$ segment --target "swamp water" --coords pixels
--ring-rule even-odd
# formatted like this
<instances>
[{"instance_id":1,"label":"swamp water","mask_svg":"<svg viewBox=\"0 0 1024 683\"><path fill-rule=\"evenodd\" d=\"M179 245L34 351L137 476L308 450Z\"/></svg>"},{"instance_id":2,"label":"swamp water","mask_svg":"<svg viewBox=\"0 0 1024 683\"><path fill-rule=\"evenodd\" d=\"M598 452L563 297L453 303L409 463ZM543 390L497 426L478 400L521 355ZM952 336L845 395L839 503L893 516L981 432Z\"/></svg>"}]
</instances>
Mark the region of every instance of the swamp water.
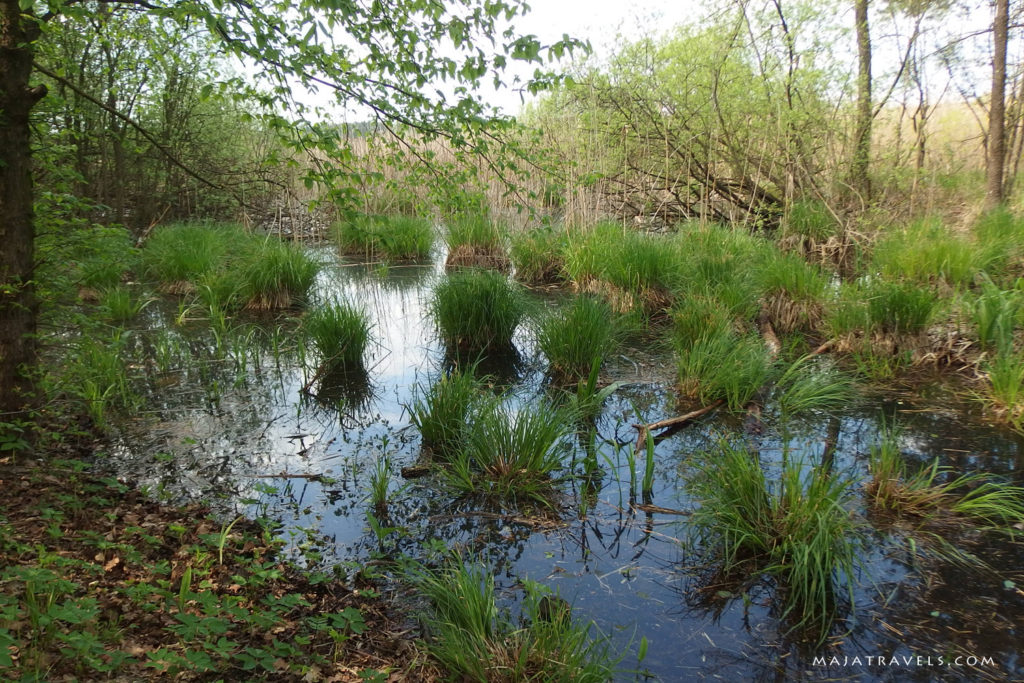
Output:
<instances>
[{"instance_id":1,"label":"swamp water","mask_svg":"<svg viewBox=\"0 0 1024 683\"><path fill-rule=\"evenodd\" d=\"M354 569L383 555L425 557L447 546L491 568L501 597L515 611L525 578L543 583L571 603L575 618L592 621L624 655L619 679L677 681L725 677L741 680L1021 680L1024 667L1018 656L1024 629L1024 550L1018 545L961 528L934 537L873 519L854 593L856 613L817 651L788 640L772 582L713 579L687 546L691 455L716 446L724 438L742 439L756 453L772 482L784 457L861 478L866 476L868 453L886 423L900 425L900 446L911 468L938 461L958 471L988 471L1020 479L1023 441L1012 433L982 425L964 411L912 404L894 397L865 398L842 414L778 424L767 405L763 433L751 436L735 417L715 413L656 443L652 505L631 506L629 448L636 438L637 410L647 423L682 413L671 385L672 359L638 346L624 349L607 367L609 377L624 383L605 403L595 422L598 477L569 479L556 515L528 516L477 500L458 500L431 477L403 481L398 471L419 461L419 437L405 408L417 383L426 388L448 364L425 312L431 286L443 273L438 265L371 266L338 261L324 250L331 263L321 274L315 297L345 299L364 307L371 315L374 335L364 376L324 378L317 396L302 392L310 376L294 343L294 324L253 321L231 331L203 321L176 326L172 308L149 306L134 336L135 351L150 374L139 419L119 426L104 466L168 499L204 499L225 513L265 514L280 521L290 550L305 561ZM544 364L523 326L515 339L519 356L488 367L524 405L551 390L544 378ZM391 471L389 516L374 531L368 520L370 479L379 459L387 456ZM581 475L588 444L583 438L565 448L566 471ZM987 568L950 560L951 548L965 549L988 563ZM849 499L850 514L866 515L859 483ZM645 474L642 453L635 466L637 481ZM933 405L950 404L939 395Z\"/></svg>"}]
</instances>

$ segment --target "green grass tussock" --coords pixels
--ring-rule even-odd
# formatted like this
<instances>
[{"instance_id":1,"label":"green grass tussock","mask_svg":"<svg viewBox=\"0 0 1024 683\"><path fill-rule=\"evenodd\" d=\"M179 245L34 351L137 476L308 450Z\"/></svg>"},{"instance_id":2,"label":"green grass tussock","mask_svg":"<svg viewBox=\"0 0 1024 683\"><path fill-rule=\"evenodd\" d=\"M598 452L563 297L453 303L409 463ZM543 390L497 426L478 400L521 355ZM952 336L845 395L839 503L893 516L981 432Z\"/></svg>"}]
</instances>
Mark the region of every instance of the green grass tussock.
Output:
<instances>
[{"instance_id":1,"label":"green grass tussock","mask_svg":"<svg viewBox=\"0 0 1024 683\"><path fill-rule=\"evenodd\" d=\"M939 220L925 220L912 225L904 230L891 232L882 238L874 247L873 256L874 267L883 277L893 280L907 280L923 284L940 281L950 285L967 285L972 282L983 260L977 245L972 241L949 230Z\"/></svg>"},{"instance_id":2,"label":"green grass tussock","mask_svg":"<svg viewBox=\"0 0 1024 683\"><path fill-rule=\"evenodd\" d=\"M372 258L403 260L427 258L432 250L435 240L435 230L430 221L424 218L400 215L390 216L367 216L363 215L339 222L332 226L334 237L342 252L350 254L362 254Z\"/></svg>"},{"instance_id":3,"label":"green grass tussock","mask_svg":"<svg viewBox=\"0 0 1024 683\"><path fill-rule=\"evenodd\" d=\"M166 292L179 294L192 293L204 288L201 298L206 302L265 310L303 305L321 267L300 245L283 242L274 236L253 234L233 225L201 224L176 224L159 228L151 235L142 252L143 271L147 276L160 282L160 287Z\"/></svg>"},{"instance_id":4,"label":"green grass tussock","mask_svg":"<svg viewBox=\"0 0 1024 683\"><path fill-rule=\"evenodd\" d=\"M538 285L558 283L563 282L566 276L564 268L564 251L567 239L564 229L554 229L547 226L537 229L518 231L511 236L509 253L514 267L515 278L523 283Z\"/></svg>"},{"instance_id":5,"label":"green grass tussock","mask_svg":"<svg viewBox=\"0 0 1024 683\"><path fill-rule=\"evenodd\" d=\"M453 349L478 351L510 348L513 334L526 313L526 301L519 287L500 273L487 270L470 269L449 274L435 286L429 305L430 314L444 343Z\"/></svg>"},{"instance_id":6,"label":"green grass tussock","mask_svg":"<svg viewBox=\"0 0 1024 683\"><path fill-rule=\"evenodd\" d=\"M606 302L591 296L576 296L571 301L545 313L537 323L537 343L549 362L553 375L566 380L578 380L586 377L595 363L601 364L617 345L620 339L623 323Z\"/></svg>"},{"instance_id":7,"label":"green grass tussock","mask_svg":"<svg viewBox=\"0 0 1024 683\"><path fill-rule=\"evenodd\" d=\"M460 216L448 222L444 236L448 247L447 267L489 268L506 273L511 265L506 250L507 228L482 215Z\"/></svg>"},{"instance_id":8,"label":"green grass tussock","mask_svg":"<svg viewBox=\"0 0 1024 683\"><path fill-rule=\"evenodd\" d=\"M545 402L519 407L500 399L491 399L480 406L466 432L464 446L456 455L446 473L447 482L456 490L495 498L516 503L535 503L548 507L554 492L554 473L563 467L565 441L574 431L574 412L569 408L555 406Z\"/></svg>"},{"instance_id":9,"label":"green grass tussock","mask_svg":"<svg viewBox=\"0 0 1024 683\"><path fill-rule=\"evenodd\" d=\"M545 595L537 584L528 583L524 609L524 623L519 627L504 613L497 608L493 574L480 565L464 565L460 559L450 559L438 569L412 568L409 574L412 581L432 604L427 622L429 650L450 674L463 680L520 682L533 681L571 681L579 683L602 683L612 679L617 659L612 657L606 639L591 637L592 626L576 623L567 607L556 614L548 607L558 600Z\"/></svg>"},{"instance_id":10,"label":"green grass tussock","mask_svg":"<svg viewBox=\"0 0 1024 683\"><path fill-rule=\"evenodd\" d=\"M306 316L302 324L302 331L315 351L319 369L323 372L351 371L363 368L366 349L371 337L369 320L367 314L347 303L336 302L315 309Z\"/></svg>"},{"instance_id":11,"label":"green grass tussock","mask_svg":"<svg viewBox=\"0 0 1024 683\"><path fill-rule=\"evenodd\" d=\"M471 369L457 370L443 376L426 390L419 386L414 390L412 401L408 407L411 420L421 434L422 446L433 455L444 460L450 460L464 447L467 427L483 397L481 381L477 379Z\"/></svg>"},{"instance_id":12,"label":"green grass tussock","mask_svg":"<svg viewBox=\"0 0 1024 683\"><path fill-rule=\"evenodd\" d=\"M686 395L698 397L704 404L723 399L730 410L742 410L761 387L773 377L774 364L761 338L755 335L738 335L731 333L720 333L696 339L692 344L678 348L678 365L681 388Z\"/></svg>"},{"instance_id":13,"label":"green grass tussock","mask_svg":"<svg viewBox=\"0 0 1024 683\"><path fill-rule=\"evenodd\" d=\"M871 447L869 462L870 478L865 487L865 493L871 506L876 510L899 517L911 516L934 519L957 515L984 526L1013 534L1024 521L1024 487L997 480L987 473L971 473L949 479L951 470L938 466L938 459L915 472L909 473L899 447L897 431L890 429L884 433L880 442Z\"/></svg>"},{"instance_id":14,"label":"green grass tussock","mask_svg":"<svg viewBox=\"0 0 1024 683\"><path fill-rule=\"evenodd\" d=\"M787 461L778 480L769 481L754 453L724 443L697 463L697 473L691 482L691 491L700 504L691 518L695 545L725 576L764 573L776 577L784 602L784 616L790 619L796 629L806 629L821 641L827 636L838 610L837 592L844 583L852 605L852 580L858 561L860 534L857 523L845 506L853 486L851 481L815 468L808 471L798 462Z\"/></svg>"},{"instance_id":15,"label":"green grass tussock","mask_svg":"<svg viewBox=\"0 0 1024 683\"><path fill-rule=\"evenodd\" d=\"M320 264L311 258L301 246L284 242L269 236L262 239L257 237L251 243L239 271L239 289L246 307L255 310L268 310L288 308L306 303L307 296L321 268Z\"/></svg>"}]
</instances>

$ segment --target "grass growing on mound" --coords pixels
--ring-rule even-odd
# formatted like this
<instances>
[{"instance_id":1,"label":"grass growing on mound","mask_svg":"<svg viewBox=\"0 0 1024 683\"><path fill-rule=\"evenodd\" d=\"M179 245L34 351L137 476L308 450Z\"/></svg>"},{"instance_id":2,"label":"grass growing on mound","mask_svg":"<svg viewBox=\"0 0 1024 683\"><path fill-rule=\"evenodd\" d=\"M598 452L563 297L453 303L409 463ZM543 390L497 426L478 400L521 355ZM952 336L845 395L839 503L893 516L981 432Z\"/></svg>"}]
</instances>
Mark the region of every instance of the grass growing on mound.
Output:
<instances>
[{"instance_id":1,"label":"grass growing on mound","mask_svg":"<svg viewBox=\"0 0 1024 683\"><path fill-rule=\"evenodd\" d=\"M776 383L776 400L782 414L790 416L812 411L834 412L849 406L854 396L854 387L852 381L845 375L827 363L815 363L813 358L805 356L797 360L786 369Z\"/></svg>"},{"instance_id":2,"label":"grass growing on mound","mask_svg":"<svg viewBox=\"0 0 1024 683\"><path fill-rule=\"evenodd\" d=\"M357 370L364 367L364 354L370 339L370 326L367 314L346 303L334 303L316 309L310 312L303 321L303 332L315 350L320 370L324 372L347 370Z\"/></svg>"},{"instance_id":3,"label":"grass growing on mound","mask_svg":"<svg viewBox=\"0 0 1024 683\"><path fill-rule=\"evenodd\" d=\"M157 228L148 239L142 253L143 271L150 277L160 281L165 289L174 293L189 291L200 277L220 268L227 257L232 244L237 244L247 240L246 234L238 226L218 226L203 224L175 224Z\"/></svg>"},{"instance_id":4,"label":"grass growing on mound","mask_svg":"<svg viewBox=\"0 0 1024 683\"><path fill-rule=\"evenodd\" d=\"M753 335L740 336L730 333L721 333L699 338L689 345L678 348L678 364L681 387L685 394L698 397L704 404L720 399L725 401L730 410L742 410L761 387L769 381L774 371L774 365L760 337Z\"/></svg>"},{"instance_id":5,"label":"grass growing on mound","mask_svg":"<svg viewBox=\"0 0 1024 683\"><path fill-rule=\"evenodd\" d=\"M780 253L771 258L767 258L761 267L760 276L765 297L764 308L778 332L785 333L796 330L813 331L822 321L828 289L828 281L822 272L799 256Z\"/></svg>"},{"instance_id":6,"label":"grass growing on mound","mask_svg":"<svg viewBox=\"0 0 1024 683\"><path fill-rule=\"evenodd\" d=\"M912 225L905 230L889 234L875 245L873 259L875 268L886 278L908 280L918 283L941 281L951 285L965 285L971 282L978 271L981 256L975 243L950 231L938 220L928 220Z\"/></svg>"},{"instance_id":7,"label":"grass growing on mound","mask_svg":"<svg viewBox=\"0 0 1024 683\"><path fill-rule=\"evenodd\" d=\"M671 303L672 293L682 280L682 264L675 241L668 237L625 230L617 223L606 222L595 225L590 231L571 237L565 249L565 271L578 287L606 294L617 310L642 309L650 314L664 311Z\"/></svg>"},{"instance_id":8,"label":"grass growing on mound","mask_svg":"<svg viewBox=\"0 0 1024 683\"><path fill-rule=\"evenodd\" d=\"M567 607L555 615L548 606L555 602L535 584L527 584L527 596L524 603L524 623L518 627L497 607L493 574L480 565L466 565L459 559L450 559L438 569L430 570L418 566L410 570L410 578L432 604L427 622L430 652L450 674L463 680L519 682L534 681L571 681L579 683L602 683L613 678L616 663L604 638L591 638L591 626L577 624Z\"/></svg>"},{"instance_id":9,"label":"grass growing on mound","mask_svg":"<svg viewBox=\"0 0 1024 683\"><path fill-rule=\"evenodd\" d=\"M695 543L708 560L726 575L766 573L776 578L784 603L784 617L790 619L797 629L806 629L821 641L827 636L837 611L837 592L844 581L852 603L852 578L856 569L860 535L857 524L844 505L852 489L852 481L815 468L808 471L800 463L787 461L779 478L773 482L767 479L756 455L742 449L723 444L697 464L697 473L691 483L691 491L700 504L691 517Z\"/></svg>"},{"instance_id":10,"label":"grass growing on mound","mask_svg":"<svg viewBox=\"0 0 1024 683\"><path fill-rule=\"evenodd\" d=\"M699 340L730 333L734 326L733 317L728 307L715 297L700 294L681 296L670 311L670 317L673 323L672 330L673 341L678 349L685 349Z\"/></svg>"},{"instance_id":11,"label":"grass growing on mound","mask_svg":"<svg viewBox=\"0 0 1024 683\"><path fill-rule=\"evenodd\" d=\"M991 404L997 415L1018 430L1024 429L1024 354L1009 348L998 351L984 366L989 383L989 397L986 401Z\"/></svg>"},{"instance_id":12,"label":"grass growing on mound","mask_svg":"<svg viewBox=\"0 0 1024 683\"><path fill-rule=\"evenodd\" d=\"M445 234L445 239L449 251L446 266L453 267L490 268L504 272L508 271L509 261L505 248L507 229L485 216L464 216L453 220L448 223Z\"/></svg>"},{"instance_id":13,"label":"grass growing on mound","mask_svg":"<svg viewBox=\"0 0 1024 683\"><path fill-rule=\"evenodd\" d=\"M355 218L337 223L333 227L335 238L342 252L352 254L364 254L370 257L379 257L387 259L420 259L429 256L435 240L435 230L428 219L406 216L360 216Z\"/></svg>"},{"instance_id":14,"label":"grass growing on mound","mask_svg":"<svg viewBox=\"0 0 1024 683\"><path fill-rule=\"evenodd\" d=\"M312 286L321 267L319 263L312 259L301 246L283 242L273 237L260 238L256 237L244 256L239 275L240 292L247 308L259 310L267 310L287 308L305 303L309 291Z\"/></svg>"},{"instance_id":15,"label":"grass growing on mound","mask_svg":"<svg viewBox=\"0 0 1024 683\"><path fill-rule=\"evenodd\" d=\"M414 390L412 403L408 406L412 422L420 432L423 447L439 458L450 460L464 446L467 427L482 396L482 383L475 376L472 369L454 371L442 377L425 391L419 386Z\"/></svg>"},{"instance_id":16,"label":"grass growing on mound","mask_svg":"<svg viewBox=\"0 0 1024 683\"><path fill-rule=\"evenodd\" d=\"M548 284L562 282L565 278L563 254L566 242L565 229L559 230L546 227L537 229L521 231L513 234L510 243L510 256L515 269L515 279L530 284Z\"/></svg>"},{"instance_id":17,"label":"grass growing on mound","mask_svg":"<svg viewBox=\"0 0 1024 683\"><path fill-rule=\"evenodd\" d=\"M574 430L574 414L569 408L559 407L543 402L527 407L514 407L505 400L491 399L482 405L466 431L463 448L459 450L445 474L448 482L455 490L520 503L533 502L548 506L554 491L553 473L563 467L564 441Z\"/></svg>"},{"instance_id":18,"label":"grass growing on mound","mask_svg":"<svg viewBox=\"0 0 1024 683\"><path fill-rule=\"evenodd\" d=\"M205 285L209 290L206 294L219 304L236 304L259 310L290 307L303 303L321 267L300 245L283 242L276 237L251 234L237 226L228 225L180 224L157 229L150 238L142 253L144 271L149 277L159 280L164 290L173 293L194 293Z\"/></svg>"},{"instance_id":19,"label":"grass growing on mound","mask_svg":"<svg viewBox=\"0 0 1024 683\"><path fill-rule=\"evenodd\" d=\"M938 299L934 293L913 284L892 282L875 282L866 291L868 324L870 329L895 334L917 334L925 330L932 319L938 307Z\"/></svg>"},{"instance_id":20,"label":"grass growing on mound","mask_svg":"<svg viewBox=\"0 0 1024 683\"><path fill-rule=\"evenodd\" d=\"M537 324L537 344L547 358L555 375L567 380L577 380L586 377L595 363L601 364L618 343L622 323L606 302L589 296L578 296L568 303L546 313Z\"/></svg>"},{"instance_id":21,"label":"grass growing on mound","mask_svg":"<svg viewBox=\"0 0 1024 683\"><path fill-rule=\"evenodd\" d=\"M526 313L526 301L519 287L499 273L487 270L472 269L449 274L435 286L429 306L430 314L443 341L453 349L472 350L486 350L509 348L514 332Z\"/></svg>"}]
</instances>

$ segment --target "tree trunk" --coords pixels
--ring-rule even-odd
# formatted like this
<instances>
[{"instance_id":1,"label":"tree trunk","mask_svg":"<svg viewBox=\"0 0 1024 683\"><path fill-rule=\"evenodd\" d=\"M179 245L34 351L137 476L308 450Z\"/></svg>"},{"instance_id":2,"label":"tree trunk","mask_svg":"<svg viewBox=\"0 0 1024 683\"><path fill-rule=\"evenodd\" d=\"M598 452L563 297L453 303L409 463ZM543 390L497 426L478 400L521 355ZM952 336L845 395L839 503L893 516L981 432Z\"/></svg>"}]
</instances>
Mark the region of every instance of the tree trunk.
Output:
<instances>
[{"instance_id":1,"label":"tree trunk","mask_svg":"<svg viewBox=\"0 0 1024 683\"><path fill-rule=\"evenodd\" d=\"M34 396L32 373L36 363L37 347L35 337L38 305L34 287L34 233L29 112L46 92L45 86L29 87L33 59L32 46L39 33L39 28L31 14L20 9L18 0L0 0L0 298L0 422L16 419L32 404Z\"/></svg>"},{"instance_id":2,"label":"tree trunk","mask_svg":"<svg viewBox=\"0 0 1024 683\"><path fill-rule=\"evenodd\" d=\"M854 144L850 176L852 189L859 193L864 202L870 201L871 190L869 172L871 139L873 114L872 109L871 47L868 17L868 0L854 0L858 61L857 100Z\"/></svg>"},{"instance_id":3,"label":"tree trunk","mask_svg":"<svg viewBox=\"0 0 1024 683\"><path fill-rule=\"evenodd\" d=\"M1008 0L996 0L996 10L993 25L993 44L994 42L991 96L987 145L987 182L986 203L989 209L1000 204L1004 201L1005 129L1005 94L1008 28Z\"/></svg>"}]
</instances>

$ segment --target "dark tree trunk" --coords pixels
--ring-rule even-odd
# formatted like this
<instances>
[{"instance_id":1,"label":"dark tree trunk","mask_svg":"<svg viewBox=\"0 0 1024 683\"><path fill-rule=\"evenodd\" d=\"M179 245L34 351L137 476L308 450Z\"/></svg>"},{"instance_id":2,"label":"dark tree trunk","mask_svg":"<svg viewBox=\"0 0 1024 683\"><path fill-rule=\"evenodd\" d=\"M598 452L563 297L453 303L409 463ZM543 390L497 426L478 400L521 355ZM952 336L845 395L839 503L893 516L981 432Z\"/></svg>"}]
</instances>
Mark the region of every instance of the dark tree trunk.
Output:
<instances>
[{"instance_id":1,"label":"dark tree trunk","mask_svg":"<svg viewBox=\"0 0 1024 683\"><path fill-rule=\"evenodd\" d=\"M35 334L38 305L34 287L34 233L29 112L46 91L44 86L29 87L33 59L32 46L39 34L39 28L31 14L20 9L18 0L0 0L0 422L16 418L32 404L34 396L32 375L37 357Z\"/></svg>"},{"instance_id":2,"label":"dark tree trunk","mask_svg":"<svg viewBox=\"0 0 1024 683\"><path fill-rule=\"evenodd\" d=\"M996 11L993 23L993 41L994 45L991 96L987 145L987 180L986 203L991 208L1003 202L1004 198L1005 132L1005 93L1008 31L1008 0L996 0Z\"/></svg>"},{"instance_id":3,"label":"dark tree trunk","mask_svg":"<svg viewBox=\"0 0 1024 683\"><path fill-rule=\"evenodd\" d=\"M873 112L872 106L871 48L868 18L868 0L854 0L858 60L857 100L853 155L850 172L850 183L853 189L860 194L865 202L870 199L871 192L869 172Z\"/></svg>"}]
</instances>

